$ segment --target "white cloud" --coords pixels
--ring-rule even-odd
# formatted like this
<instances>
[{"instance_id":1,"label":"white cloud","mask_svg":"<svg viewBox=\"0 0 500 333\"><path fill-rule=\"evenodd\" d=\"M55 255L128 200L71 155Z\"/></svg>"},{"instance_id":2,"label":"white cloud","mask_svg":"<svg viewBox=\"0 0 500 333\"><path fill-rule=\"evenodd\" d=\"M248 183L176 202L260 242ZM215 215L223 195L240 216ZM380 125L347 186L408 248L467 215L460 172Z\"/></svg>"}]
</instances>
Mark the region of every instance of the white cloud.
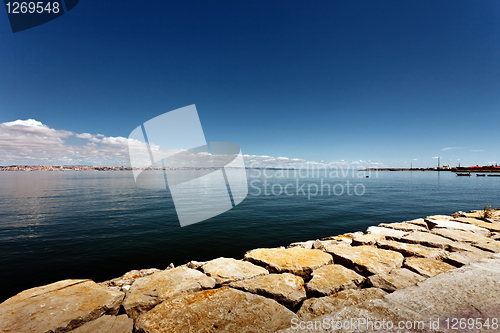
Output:
<instances>
[{"instance_id":1,"label":"white cloud","mask_svg":"<svg viewBox=\"0 0 500 333\"><path fill-rule=\"evenodd\" d=\"M463 149L466 147L445 147L447 148L443 148L442 151L445 151L457 149Z\"/></svg>"},{"instance_id":2,"label":"white cloud","mask_svg":"<svg viewBox=\"0 0 500 333\"><path fill-rule=\"evenodd\" d=\"M132 149L137 148L143 151L143 143L123 137L108 137L102 134L81 133L77 134L69 131L52 129L43 123L33 119L17 120L0 124L0 165L36 165L40 164L49 165L83 165L130 166L128 150L130 145ZM276 157L265 155L243 155L247 166L262 167L315 167L338 168L357 167L361 168L382 166L382 163L361 160L350 162L342 160L339 162L309 161L300 158L280 156ZM147 150L142 157L145 161L149 161L149 154ZM168 155L173 155L181 151L164 151ZM161 148L151 144L151 150L157 151ZM181 153L178 158L186 158ZM72 136L73 140L67 140ZM84 141L77 140L73 138L80 139Z\"/></svg>"}]
</instances>

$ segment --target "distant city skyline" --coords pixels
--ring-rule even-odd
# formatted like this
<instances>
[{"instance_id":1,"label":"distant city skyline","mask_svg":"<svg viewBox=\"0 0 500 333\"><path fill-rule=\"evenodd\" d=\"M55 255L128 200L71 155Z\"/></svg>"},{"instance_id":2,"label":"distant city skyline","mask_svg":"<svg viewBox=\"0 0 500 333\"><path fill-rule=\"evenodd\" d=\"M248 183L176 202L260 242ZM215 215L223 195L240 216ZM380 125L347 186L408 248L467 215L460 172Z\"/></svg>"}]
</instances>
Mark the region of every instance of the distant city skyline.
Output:
<instances>
[{"instance_id":1,"label":"distant city skyline","mask_svg":"<svg viewBox=\"0 0 500 333\"><path fill-rule=\"evenodd\" d=\"M59 19L13 35L5 12L0 15L0 164L129 166L126 137L137 125L159 114L196 103L207 141L238 142L248 164L254 160L269 166L303 164L372 167L434 167L439 156L441 165L488 165L500 163L500 144L497 139L500 104L500 21L498 0L472 1L424 1L414 2L386 1L332 2L328 1L210 2L204 1L139 3L126 0L116 4L94 0L87 0Z\"/></svg>"}]
</instances>

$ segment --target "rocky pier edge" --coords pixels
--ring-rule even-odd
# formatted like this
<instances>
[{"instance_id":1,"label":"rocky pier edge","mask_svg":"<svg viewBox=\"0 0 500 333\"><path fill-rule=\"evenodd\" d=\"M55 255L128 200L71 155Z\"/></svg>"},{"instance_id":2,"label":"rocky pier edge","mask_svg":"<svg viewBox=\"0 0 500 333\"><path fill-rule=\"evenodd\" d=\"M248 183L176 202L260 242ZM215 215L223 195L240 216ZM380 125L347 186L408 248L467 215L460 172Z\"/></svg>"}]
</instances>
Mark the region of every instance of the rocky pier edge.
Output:
<instances>
[{"instance_id":1,"label":"rocky pier edge","mask_svg":"<svg viewBox=\"0 0 500 333\"><path fill-rule=\"evenodd\" d=\"M192 261L179 267L169 266L166 270L152 269L134 270L118 278L100 283L87 279L65 280L23 291L0 304L0 333L46 332L102 333L251 332L332 332L332 328L322 324L363 319L373 323L423 322L424 326L398 331L407 332L458 332L450 326L450 318L474 318L476 324L469 331L499 331L499 326L492 325L494 318L500 318L500 210L488 218L481 218L482 211L472 211L468 213L458 212L450 216L438 215L397 223L385 223L368 228L366 233L357 232L291 244L286 247L254 249L246 253L243 259L220 258L205 262ZM334 328L338 332L372 332L375 328L356 324ZM478 329L477 318L490 319L489 325ZM440 321L439 327L435 326L435 319Z\"/></svg>"}]
</instances>

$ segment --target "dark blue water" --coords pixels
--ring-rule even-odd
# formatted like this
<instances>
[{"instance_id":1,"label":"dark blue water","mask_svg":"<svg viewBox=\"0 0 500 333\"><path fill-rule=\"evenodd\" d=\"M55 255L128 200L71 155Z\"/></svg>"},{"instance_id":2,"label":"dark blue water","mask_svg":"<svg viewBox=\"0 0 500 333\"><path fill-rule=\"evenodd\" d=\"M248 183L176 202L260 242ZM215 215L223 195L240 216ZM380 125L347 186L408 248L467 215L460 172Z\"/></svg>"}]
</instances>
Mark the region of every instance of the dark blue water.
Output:
<instances>
[{"instance_id":1,"label":"dark blue water","mask_svg":"<svg viewBox=\"0 0 500 333\"><path fill-rule=\"evenodd\" d=\"M172 199L167 190L147 190L136 187L131 172L70 171L66 172L0 172L0 286L0 302L22 290L68 278L89 278L98 282L117 277L130 270L155 267L162 269L173 263L178 266L191 260L204 261L222 256L240 258L250 249L261 247L273 247L355 231L364 231L369 226L385 222L397 222L435 214L450 214L459 210L479 209L487 203L500 205L500 177L458 177L449 172L388 172L372 173L370 178L350 172L345 177L322 173L313 175L279 174L275 171L249 171L249 195L240 205L217 217L183 228L179 226Z\"/></svg>"}]
</instances>

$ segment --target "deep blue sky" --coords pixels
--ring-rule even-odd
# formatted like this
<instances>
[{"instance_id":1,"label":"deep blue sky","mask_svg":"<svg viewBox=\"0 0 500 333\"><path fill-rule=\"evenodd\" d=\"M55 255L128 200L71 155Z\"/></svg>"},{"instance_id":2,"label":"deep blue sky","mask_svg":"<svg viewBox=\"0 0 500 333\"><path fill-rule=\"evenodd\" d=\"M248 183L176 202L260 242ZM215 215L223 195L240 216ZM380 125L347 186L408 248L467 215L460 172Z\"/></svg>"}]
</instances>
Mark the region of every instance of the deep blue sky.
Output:
<instances>
[{"instance_id":1,"label":"deep blue sky","mask_svg":"<svg viewBox=\"0 0 500 333\"><path fill-rule=\"evenodd\" d=\"M15 34L11 32L5 11L0 13L0 123L31 118L57 130L125 137L139 124L162 113L195 103L208 141L228 141L237 143L245 154L282 156L327 162L369 160L392 166L428 166L436 164L435 156L442 156L442 163L482 164L500 162L500 144L498 138L500 107L500 1L228 1L110 1L82 0L72 11L49 23Z\"/></svg>"}]
</instances>

